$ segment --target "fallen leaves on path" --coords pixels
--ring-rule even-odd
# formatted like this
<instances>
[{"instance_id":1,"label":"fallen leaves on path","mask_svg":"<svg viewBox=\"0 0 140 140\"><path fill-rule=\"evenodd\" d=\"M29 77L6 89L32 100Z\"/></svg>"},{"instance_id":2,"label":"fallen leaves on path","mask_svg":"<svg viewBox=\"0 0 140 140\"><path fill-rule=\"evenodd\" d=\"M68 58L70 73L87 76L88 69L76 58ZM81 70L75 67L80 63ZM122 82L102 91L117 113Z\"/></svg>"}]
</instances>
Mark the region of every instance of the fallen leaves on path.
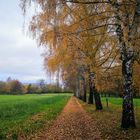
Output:
<instances>
[{"instance_id":1,"label":"fallen leaves on path","mask_svg":"<svg viewBox=\"0 0 140 140\"><path fill-rule=\"evenodd\" d=\"M94 121L85 111L79 103L77 99L75 97L71 97L71 98L66 106L62 112L50 128L42 133L37 139L40 140L100 140L100 134L98 130L95 126L96 126Z\"/></svg>"}]
</instances>

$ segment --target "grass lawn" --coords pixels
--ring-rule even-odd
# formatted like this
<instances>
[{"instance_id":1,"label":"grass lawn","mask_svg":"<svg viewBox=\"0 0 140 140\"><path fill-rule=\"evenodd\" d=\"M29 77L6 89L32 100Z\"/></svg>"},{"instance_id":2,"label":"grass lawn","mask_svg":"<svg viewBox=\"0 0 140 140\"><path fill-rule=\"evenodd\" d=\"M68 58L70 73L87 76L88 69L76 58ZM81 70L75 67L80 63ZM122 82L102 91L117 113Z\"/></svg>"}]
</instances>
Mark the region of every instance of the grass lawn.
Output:
<instances>
[{"instance_id":1,"label":"grass lawn","mask_svg":"<svg viewBox=\"0 0 140 140\"><path fill-rule=\"evenodd\" d=\"M122 105L122 98L109 97L107 98L109 103L116 105ZM140 99L134 99L134 106L140 106ZM102 102L106 102L106 97L102 97Z\"/></svg>"},{"instance_id":2,"label":"grass lawn","mask_svg":"<svg viewBox=\"0 0 140 140\"><path fill-rule=\"evenodd\" d=\"M57 117L57 116L62 110L71 96L71 94L49 94L37 95L34 94L30 95L0 95L0 139L4 140L5 139L19 139L19 137L23 137L25 138L28 136L37 132L47 124L48 124Z\"/></svg>"},{"instance_id":3,"label":"grass lawn","mask_svg":"<svg viewBox=\"0 0 140 140\"><path fill-rule=\"evenodd\" d=\"M108 98L109 103L109 107L107 107L106 100L106 98L102 98L102 101L104 109L101 111L96 111L94 105L90 105L81 101L80 102L87 112L92 116L95 121L98 128L101 133L102 139L109 140L139 140L140 138L140 99L134 99L135 111L135 115L137 128L135 129L130 129L125 131L120 128L121 120L122 108L121 103L122 105L122 99L120 98Z\"/></svg>"}]
</instances>

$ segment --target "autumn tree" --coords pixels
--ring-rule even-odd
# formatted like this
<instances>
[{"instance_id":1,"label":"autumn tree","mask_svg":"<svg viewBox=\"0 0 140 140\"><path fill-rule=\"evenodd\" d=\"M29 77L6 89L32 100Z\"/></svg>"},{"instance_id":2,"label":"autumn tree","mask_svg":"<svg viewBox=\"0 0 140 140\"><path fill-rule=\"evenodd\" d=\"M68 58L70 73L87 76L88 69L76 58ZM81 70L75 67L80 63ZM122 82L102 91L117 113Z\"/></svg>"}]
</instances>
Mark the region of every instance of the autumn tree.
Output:
<instances>
[{"instance_id":1,"label":"autumn tree","mask_svg":"<svg viewBox=\"0 0 140 140\"><path fill-rule=\"evenodd\" d=\"M9 80L11 81L7 82L7 88L9 93L16 94L22 94L23 92L23 88L24 88L21 82L17 80Z\"/></svg>"}]
</instances>

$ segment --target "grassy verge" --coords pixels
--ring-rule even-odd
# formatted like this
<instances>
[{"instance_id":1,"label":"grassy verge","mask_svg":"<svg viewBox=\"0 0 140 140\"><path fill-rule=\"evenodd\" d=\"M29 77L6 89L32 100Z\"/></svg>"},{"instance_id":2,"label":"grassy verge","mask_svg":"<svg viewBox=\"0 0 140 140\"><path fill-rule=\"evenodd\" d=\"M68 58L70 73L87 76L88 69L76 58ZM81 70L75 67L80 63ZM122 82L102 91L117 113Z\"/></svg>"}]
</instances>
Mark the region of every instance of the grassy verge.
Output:
<instances>
[{"instance_id":1,"label":"grassy verge","mask_svg":"<svg viewBox=\"0 0 140 140\"><path fill-rule=\"evenodd\" d=\"M137 128L135 129L130 129L125 131L120 128L121 120L121 115L122 111L121 106L122 100L119 98L109 98L109 107L106 106L106 99L104 98L102 98L102 100L104 108L102 111L96 111L94 105L90 105L81 101L80 102L87 112L92 116L96 123L97 128L98 128L101 133L102 139L107 140L139 140L140 138L140 99L135 99L134 103L135 105L135 110L136 122Z\"/></svg>"},{"instance_id":2,"label":"grassy verge","mask_svg":"<svg viewBox=\"0 0 140 140\"><path fill-rule=\"evenodd\" d=\"M26 138L29 135L33 134L37 132L47 124L54 120L61 111L66 104L68 100L71 96L70 94L51 94L41 95L37 95L33 94L35 95L17 95L13 96L7 95L0 95L0 139L4 140L5 139L17 139L20 137L18 136Z\"/></svg>"}]
</instances>

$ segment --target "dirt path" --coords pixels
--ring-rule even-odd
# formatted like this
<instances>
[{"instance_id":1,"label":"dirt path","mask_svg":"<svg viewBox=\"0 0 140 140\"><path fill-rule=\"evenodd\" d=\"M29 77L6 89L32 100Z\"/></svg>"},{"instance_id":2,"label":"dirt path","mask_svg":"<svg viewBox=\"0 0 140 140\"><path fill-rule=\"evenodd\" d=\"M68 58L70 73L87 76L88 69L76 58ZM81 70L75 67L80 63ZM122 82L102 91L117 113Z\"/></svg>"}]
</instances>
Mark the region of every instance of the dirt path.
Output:
<instances>
[{"instance_id":1,"label":"dirt path","mask_svg":"<svg viewBox=\"0 0 140 140\"><path fill-rule=\"evenodd\" d=\"M54 123L47 132L46 132L37 138L37 139L42 140L100 140L100 136L99 132L95 126L93 119L88 115L79 103L75 97L72 97L69 101L60 115Z\"/></svg>"}]
</instances>

